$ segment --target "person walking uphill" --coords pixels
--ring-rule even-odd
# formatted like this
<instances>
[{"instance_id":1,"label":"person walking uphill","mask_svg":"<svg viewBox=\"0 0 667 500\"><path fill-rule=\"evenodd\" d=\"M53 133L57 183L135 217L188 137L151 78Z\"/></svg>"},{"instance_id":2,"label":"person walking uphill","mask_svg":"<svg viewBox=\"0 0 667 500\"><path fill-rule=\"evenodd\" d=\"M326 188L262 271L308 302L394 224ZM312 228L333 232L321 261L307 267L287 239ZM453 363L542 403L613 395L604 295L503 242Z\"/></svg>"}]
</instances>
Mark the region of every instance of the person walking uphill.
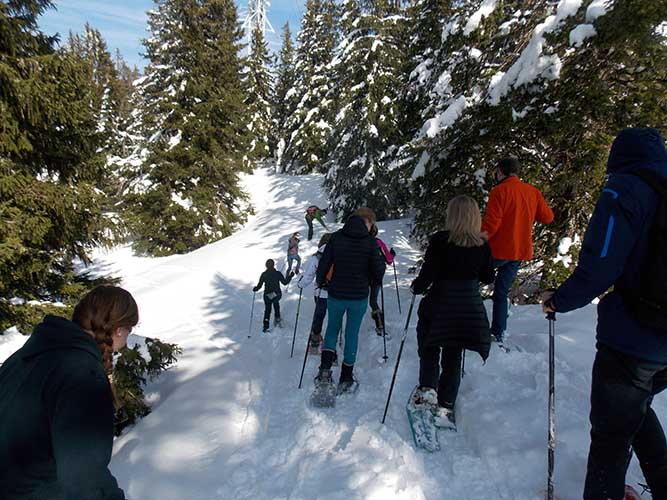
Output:
<instances>
[{"instance_id":1,"label":"person walking uphill","mask_svg":"<svg viewBox=\"0 0 667 500\"><path fill-rule=\"evenodd\" d=\"M112 352L123 347L132 328L138 321L138 307L132 296L122 288L107 285L94 288L75 307L72 320L49 315L37 326L27 342L0 367L0 494L2 500L125 500L125 495L108 469L112 451L114 427L114 398L109 378L112 372Z\"/></svg>"},{"instance_id":2,"label":"person walking uphill","mask_svg":"<svg viewBox=\"0 0 667 500\"><path fill-rule=\"evenodd\" d=\"M383 269L381 282L371 283L369 300L369 304L371 308L371 314L376 326L376 331L378 335L385 335L384 326L384 312L378 303L378 298L382 285L382 280L385 273L385 269ZM378 250L381 254L387 266L393 264L396 253L393 248L388 249L386 245L377 235L379 231L377 225L373 224L370 233L375 239L378 246Z\"/></svg>"},{"instance_id":3,"label":"person walking uphill","mask_svg":"<svg viewBox=\"0 0 667 500\"><path fill-rule=\"evenodd\" d=\"M461 376L462 353L464 349L476 351L485 361L489 354L491 339L488 319L479 289L480 283L489 284L495 279L490 247L480 233L481 214L477 203L469 196L459 196L452 199L447 206L445 231L437 232L430 240L420 272L411 287L415 294L426 294L418 309L417 339L420 362L419 387L413 394L412 404L429 406L434 413L436 426L455 428L455 407ZM439 376L439 362L443 370Z\"/></svg>"},{"instance_id":4,"label":"person walking uphill","mask_svg":"<svg viewBox=\"0 0 667 500\"><path fill-rule=\"evenodd\" d=\"M498 342L502 342L507 327L508 305L508 294L522 261L533 259L532 226L536 220L543 224L550 224L554 218L553 212L538 189L521 181L517 175L519 170L519 161L515 158L504 158L498 162L494 173L497 183L490 193L482 225L482 231L488 239L494 260L494 266L497 271L493 292L493 310L491 332Z\"/></svg>"},{"instance_id":5,"label":"person walking uphill","mask_svg":"<svg viewBox=\"0 0 667 500\"><path fill-rule=\"evenodd\" d=\"M295 274L299 274L300 267L301 263L301 259L298 253L299 249L298 249L300 238L301 237L300 233L296 232L291 237L288 242L287 259L288 263L287 274L291 272L292 265L295 260L296 262Z\"/></svg>"},{"instance_id":6,"label":"person walking uphill","mask_svg":"<svg viewBox=\"0 0 667 500\"><path fill-rule=\"evenodd\" d=\"M652 175L661 183L667 182L667 150L657 129L623 129L613 142L607 165L608 180L601 193L584 236L577 266L570 277L554 292L543 293L544 312L564 313L584 306L614 286L598 304L597 350L592 373L591 402L591 439L584 493L584 500L620 499L624 497L625 474L634 449L653 499L667 500L667 444L662 426L651 406L653 398L667 387L667 303L658 304L662 309L652 306L651 290L658 288L664 301L667 292L664 230L652 235L655 220L664 224L664 201L641 175Z\"/></svg>"},{"instance_id":7,"label":"person walking uphill","mask_svg":"<svg viewBox=\"0 0 667 500\"><path fill-rule=\"evenodd\" d=\"M273 305L275 315L274 320L274 326L282 327L280 305L279 301L283 295L279 284L288 285L295 273L290 272L286 279L281 272L275 269L275 263L272 259L268 259L265 264L266 270L260 276L258 284L253 289L254 293L258 291L264 286L264 301L265 307L263 323L263 332L268 332L270 324L271 308Z\"/></svg>"},{"instance_id":8,"label":"person walking uphill","mask_svg":"<svg viewBox=\"0 0 667 500\"><path fill-rule=\"evenodd\" d=\"M313 220L316 220L328 231L327 225L323 222L322 217L327 214L327 209L321 209L315 205L311 205L306 211L305 218L308 225L308 241L312 240L313 236Z\"/></svg>"},{"instance_id":9,"label":"person walking uphill","mask_svg":"<svg viewBox=\"0 0 667 500\"><path fill-rule=\"evenodd\" d=\"M321 334L324 320L326 316L327 308L327 300L328 296L326 288L315 287L314 294L315 308L312 321L309 340L309 352L312 354L319 354L319 349L323 339ZM321 238L318 244L318 250L313 257L307 261L306 269L297 282L297 286L302 289L310 285L315 279L316 274L319 262L331 237L331 233L325 233Z\"/></svg>"},{"instance_id":10,"label":"person walking uphill","mask_svg":"<svg viewBox=\"0 0 667 500\"><path fill-rule=\"evenodd\" d=\"M369 232L376 219L374 212L368 208L360 208L347 221L342 229L334 233L326 247L318 266L316 278L318 287L328 286L328 301L327 310L329 317L323 347L319 372L315 384L331 384L331 368L336 352L336 343L343 320L343 316L347 315L346 319L344 356L338 388L339 394L353 389L357 386L353 377L353 368L356 360L358 336L362 320L366 310L370 283L380 281L386 264L378 251L376 241Z\"/></svg>"}]
</instances>

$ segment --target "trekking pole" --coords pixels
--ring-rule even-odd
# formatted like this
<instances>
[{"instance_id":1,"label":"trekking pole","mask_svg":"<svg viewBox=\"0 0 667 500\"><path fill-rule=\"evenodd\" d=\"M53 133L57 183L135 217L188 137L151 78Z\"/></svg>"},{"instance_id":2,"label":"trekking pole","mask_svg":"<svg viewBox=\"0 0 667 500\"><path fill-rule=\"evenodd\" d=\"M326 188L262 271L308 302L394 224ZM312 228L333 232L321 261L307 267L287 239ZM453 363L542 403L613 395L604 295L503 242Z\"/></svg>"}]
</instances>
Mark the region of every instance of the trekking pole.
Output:
<instances>
[{"instance_id":1,"label":"trekking pole","mask_svg":"<svg viewBox=\"0 0 667 500\"><path fill-rule=\"evenodd\" d=\"M295 341L298 323L300 311L300 307L303 289L301 288L300 287L299 295L297 311L294 330L290 358L292 358L293 357Z\"/></svg>"},{"instance_id":2,"label":"trekking pole","mask_svg":"<svg viewBox=\"0 0 667 500\"><path fill-rule=\"evenodd\" d=\"M464 348L463 352L462 361L461 373L461 377L462 379L465 375L465 365L466 355L466 351Z\"/></svg>"},{"instance_id":3,"label":"trekking pole","mask_svg":"<svg viewBox=\"0 0 667 500\"><path fill-rule=\"evenodd\" d=\"M395 261L392 262L393 267L395 280L395 284L397 296L399 315L402 315L400 298L397 279L397 274L396 270Z\"/></svg>"},{"instance_id":4,"label":"trekking pole","mask_svg":"<svg viewBox=\"0 0 667 500\"><path fill-rule=\"evenodd\" d=\"M309 352L310 342L310 334L307 339L307 341L304 358L302 369L299 382L298 388L301 389L304 374L307 360Z\"/></svg>"},{"instance_id":5,"label":"trekking pole","mask_svg":"<svg viewBox=\"0 0 667 500\"><path fill-rule=\"evenodd\" d=\"M548 425L548 467L547 490L547 500L553 500L554 496L554 483L553 478L555 447L556 443L555 434L555 325L556 317L554 312L551 312L546 315L549 322L549 385L548 416L549 420Z\"/></svg>"},{"instance_id":6,"label":"trekking pole","mask_svg":"<svg viewBox=\"0 0 667 500\"><path fill-rule=\"evenodd\" d=\"M386 331L385 318L384 301L383 282L381 285L381 301L382 309L381 307L382 321L382 328L383 346L384 352L383 359L385 363L388 359L386 341Z\"/></svg>"},{"instance_id":7,"label":"trekking pole","mask_svg":"<svg viewBox=\"0 0 667 500\"><path fill-rule=\"evenodd\" d=\"M401 341L393 374L389 392L382 420L382 424L384 424L393 390L400 361L405 341L407 336L408 328L416 296L413 294L411 301L404 331Z\"/></svg>"},{"instance_id":8,"label":"trekking pole","mask_svg":"<svg viewBox=\"0 0 667 500\"><path fill-rule=\"evenodd\" d=\"M251 338L252 320L253 322L254 311L255 299L256 293L257 292L253 291L253 298L251 310L251 315L249 329L248 338Z\"/></svg>"}]
</instances>

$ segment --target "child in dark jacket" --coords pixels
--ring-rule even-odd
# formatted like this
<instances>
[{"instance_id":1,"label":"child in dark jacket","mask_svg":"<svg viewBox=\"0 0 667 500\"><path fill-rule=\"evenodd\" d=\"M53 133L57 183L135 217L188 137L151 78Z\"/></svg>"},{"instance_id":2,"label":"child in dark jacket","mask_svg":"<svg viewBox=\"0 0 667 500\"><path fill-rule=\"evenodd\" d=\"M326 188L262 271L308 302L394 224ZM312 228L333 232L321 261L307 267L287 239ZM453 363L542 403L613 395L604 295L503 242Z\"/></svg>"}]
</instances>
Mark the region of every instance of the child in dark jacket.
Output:
<instances>
[{"instance_id":1,"label":"child in dark jacket","mask_svg":"<svg viewBox=\"0 0 667 500\"><path fill-rule=\"evenodd\" d=\"M274 321L274 326L282 327L280 307L279 301L282 295L280 284L288 285L295 273L290 272L286 279L281 272L275 269L275 263L272 259L268 259L265 264L266 270L261 275L258 284L253 289L254 293L258 291L264 286L264 299L265 307L263 325L263 332L267 332L269 328L271 312L272 305L275 314Z\"/></svg>"},{"instance_id":2,"label":"child in dark jacket","mask_svg":"<svg viewBox=\"0 0 667 500\"><path fill-rule=\"evenodd\" d=\"M417 331L420 362L419 389L415 393L413 404L427 406L434 412L436 425L455 429L454 409L460 383L462 353L464 349L477 351L484 360L488 357L490 346L490 331L488 319L479 290L480 283L491 284L494 279L491 253L488 243L483 239L480 231L481 215L477 204L471 197L459 196L450 201L447 208L446 231L436 233L432 238L427 249L423 267L411 287L415 294L426 294L419 307ZM439 363L443 369L439 377Z\"/></svg>"}]
</instances>

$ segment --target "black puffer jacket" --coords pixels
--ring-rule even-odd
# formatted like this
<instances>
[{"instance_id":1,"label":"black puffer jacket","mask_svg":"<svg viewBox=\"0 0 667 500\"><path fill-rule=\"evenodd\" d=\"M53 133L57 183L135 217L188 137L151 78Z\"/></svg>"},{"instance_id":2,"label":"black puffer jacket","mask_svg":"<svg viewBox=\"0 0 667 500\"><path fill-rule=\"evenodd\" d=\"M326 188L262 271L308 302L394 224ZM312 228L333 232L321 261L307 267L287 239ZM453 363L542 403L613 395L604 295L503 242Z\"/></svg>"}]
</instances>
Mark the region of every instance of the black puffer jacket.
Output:
<instances>
[{"instance_id":1,"label":"black puffer jacket","mask_svg":"<svg viewBox=\"0 0 667 500\"><path fill-rule=\"evenodd\" d=\"M357 216L353 216L348 219L343 228L333 234L320 260L317 271L317 282L320 287L325 285L327 274L333 264L333 273L328 288L329 297L342 300L362 300L368 297L370 284L381 282L385 267L384 259L379 252L375 239L370 234L363 219Z\"/></svg>"},{"instance_id":2,"label":"black puffer jacket","mask_svg":"<svg viewBox=\"0 0 667 500\"><path fill-rule=\"evenodd\" d=\"M91 336L66 319L47 315L23 347L8 359L0 368L0 499L9 500L123 500L125 496L108 469L113 443L113 406L111 389L103 367L101 354Z\"/></svg>"},{"instance_id":3,"label":"black puffer jacket","mask_svg":"<svg viewBox=\"0 0 667 500\"><path fill-rule=\"evenodd\" d=\"M443 231L435 234L430 241L420 273L413 283L413 289L416 294L428 293L419 306L419 320L417 328L420 346L433 346L463 348L477 352L486 360L490 349L490 336L489 323L479 290L479 283L491 284L494 279L494 273L490 248L487 243L479 247L460 247L448 242L448 233Z\"/></svg>"}]
</instances>

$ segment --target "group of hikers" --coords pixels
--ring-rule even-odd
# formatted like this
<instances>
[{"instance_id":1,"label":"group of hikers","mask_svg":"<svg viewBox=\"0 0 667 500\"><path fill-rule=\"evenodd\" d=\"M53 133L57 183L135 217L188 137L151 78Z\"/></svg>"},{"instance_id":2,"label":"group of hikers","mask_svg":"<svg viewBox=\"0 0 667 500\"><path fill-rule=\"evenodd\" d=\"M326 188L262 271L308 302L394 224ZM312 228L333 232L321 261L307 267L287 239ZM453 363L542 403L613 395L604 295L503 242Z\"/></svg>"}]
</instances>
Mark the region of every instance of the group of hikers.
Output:
<instances>
[{"instance_id":1,"label":"group of hikers","mask_svg":"<svg viewBox=\"0 0 667 500\"><path fill-rule=\"evenodd\" d=\"M657 219L665 223L667 156L663 139L656 129L639 128L622 130L612 143L607 166L608 176L584 236L577 266L569 278L556 290L548 290L541 295L544 313L565 313L584 306L613 287L598 304L597 351L593 367L590 416L591 440L583 496L584 500L623 500L626 469L634 450L654 500L667 500L667 445L660 421L650 405L655 395L667 388L667 315L645 297L647 268L664 277L664 255L652 249ZM111 373L111 354L124 346L129 333L138 320L137 305L128 292L116 286L99 286L88 293L76 307L71 321L48 315L24 345L0 367L0 491L9 499L125 499L108 468L112 448L114 392L108 378ZM491 190L483 218L476 200L460 195L448 201L445 229L431 236L420 272L410 287L413 294L426 296L419 303L417 333L420 376L414 402L430 409L442 427L453 424L464 350L476 351L485 360L489 355L492 339L502 343L507 330L508 294L522 261L532 259L532 223L550 224L555 216L538 189L520 180L518 159L506 157L492 167L497 185ZM315 384L331 382L339 332L346 316L344 353L337 390L349 392L356 383L353 375L360 326L371 296L373 310L377 312L377 288L394 253L378 242L376 214L367 207L357 209L340 230L321 236L315 257L307 262L298 285L303 288L315 280L315 312L311 328L310 349L323 344ZM285 278L270 260L256 290L264 283L266 310L274 309L279 319L280 283L287 284L299 270L300 260ZM493 312L490 325L480 292L480 284L493 284ZM313 218L321 222L322 209L307 216L311 240ZM329 316L323 340L321 334L325 316Z\"/></svg>"}]
</instances>

